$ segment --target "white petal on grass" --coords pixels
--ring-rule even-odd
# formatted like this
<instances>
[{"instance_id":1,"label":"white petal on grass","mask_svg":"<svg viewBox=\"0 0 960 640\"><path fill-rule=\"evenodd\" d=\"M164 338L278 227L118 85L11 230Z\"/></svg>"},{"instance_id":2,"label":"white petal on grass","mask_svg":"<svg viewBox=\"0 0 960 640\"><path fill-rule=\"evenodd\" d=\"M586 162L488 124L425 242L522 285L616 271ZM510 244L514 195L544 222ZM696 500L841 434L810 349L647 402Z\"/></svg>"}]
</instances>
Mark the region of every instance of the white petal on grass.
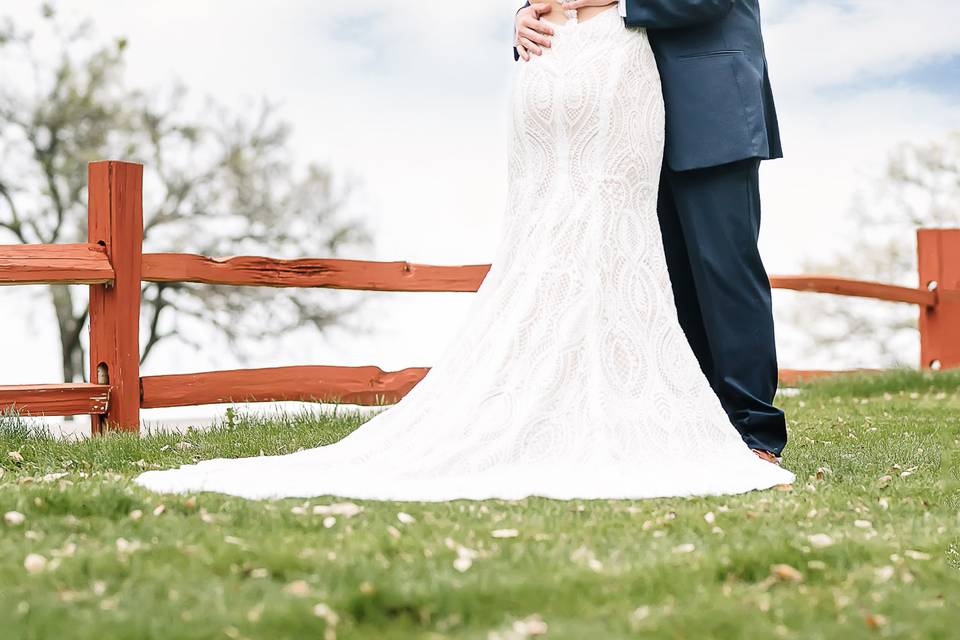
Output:
<instances>
[{"instance_id":1,"label":"white petal on grass","mask_svg":"<svg viewBox=\"0 0 960 640\"><path fill-rule=\"evenodd\" d=\"M651 608L648 606L641 606L636 608L631 615L631 620L638 622L643 620L649 617L651 613Z\"/></svg>"},{"instance_id":2,"label":"white petal on grass","mask_svg":"<svg viewBox=\"0 0 960 640\"><path fill-rule=\"evenodd\" d=\"M246 615L247 620L252 623L256 623L260 621L263 612L265 607L263 603L259 603L248 611Z\"/></svg>"},{"instance_id":3,"label":"white petal on grass","mask_svg":"<svg viewBox=\"0 0 960 640\"><path fill-rule=\"evenodd\" d=\"M320 618L324 619L329 626L334 626L338 623L339 619L338 615L325 603L318 603L313 608L313 615Z\"/></svg>"},{"instance_id":4,"label":"white petal on grass","mask_svg":"<svg viewBox=\"0 0 960 640\"><path fill-rule=\"evenodd\" d=\"M467 556L458 556L453 562L453 568L462 573L466 571L471 568L473 562L471 558Z\"/></svg>"},{"instance_id":5,"label":"white petal on grass","mask_svg":"<svg viewBox=\"0 0 960 640\"><path fill-rule=\"evenodd\" d=\"M32 553L27 555L24 561L23 565L27 572L31 574L36 574L42 572L46 567L48 562L46 558L39 554Z\"/></svg>"},{"instance_id":6,"label":"white petal on grass","mask_svg":"<svg viewBox=\"0 0 960 640\"><path fill-rule=\"evenodd\" d=\"M406 524L412 524L416 522L416 518L413 516L405 512L397 512L397 518L401 523Z\"/></svg>"},{"instance_id":7,"label":"white petal on grass","mask_svg":"<svg viewBox=\"0 0 960 640\"><path fill-rule=\"evenodd\" d=\"M824 548L833 545L834 541L832 537L823 533L819 533L808 536L809 543L816 548Z\"/></svg>"},{"instance_id":8,"label":"white petal on grass","mask_svg":"<svg viewBox=\"0 0 960 640\"><path fill-rule=\"evenodd\" d=\"M330 515L348 517L352 517L362 512L363 508L351 502L337 503L329 505L315 505L312 512L317 515Z\"/></svg>"},{"instance_id":9,"label":"white petal on grass","mask_svg":"<svg viewBox=\"0 0 960 640\"><path fill-rule=\"evenodd\" d=\"M876 568L874 572L876 580L881 583L889 581L895 574L896 569L892 566L886 565L888 566L884 566Z\"/></svg>"},{"instance_id":10,"label":"white petal on grass","mask_svg":"<svg viewBox=\"0 0 960 640\"><path fill-rule=\"evenodd\" d=\"M498 529L491 532L493 538L505 539L510 538L515 538L519 536L519 531L516 529Z\"/></svg>"},{"instance_id":11,"label":"white petal on grass","mask_svg":"<svg viewBox=\"0 0 960 640\"><path fill-rule=\"evenodd\" d=\"M581 546L572 553L570 559L575 563L585 565L594 572L599 572L603 570L603 563L598 559L596 557L593 551L584 546Z\"/></svg>"},{"instance_id":12,"label":"white petal on grass","mask_svg":"<svg viewBox=\"0 0 960 640\"><path fill-rule=\"evenodd\" d=\"M291 582L285 586L284 590L287 594L299 597L306 596L310 590L309 584L303 580L296 580Z\"/></svg>"},{"instance_id":13,"label":"white petal on grass","mask_svg":"<svg viewBox=\"0 0 960 640\"><path fill-rule=\"evenodd\" d=\"M909 558L915 560L922 561L931 560L931 555L927 553L909 549L904 551L904 555Z\"/></svg>"},{"instance_id":14,"label":"white petal on grass","mask_svg":"<svg viewBox=\"0 0 960 640\"><path fill-rule=\"evenodd\" d=\"M122 537L116 539L115 544L118 553L122 555L127 555L138 551L142 545L138 540L130 541Z\"/></svg>"},{"instance_id":15,"label":"white petal on grass","mask_svg":"<svg viewBox=\"0 0 960 640\"><path fill-rule=\"evenodd\" d=\"M672 549L672 553L677 554L685 554L694 552L696 549L695 545L691 543L686 543L677 546Z\"/></svg>"},{"instance_id":16,"label":"white petal on grass","mask_svg":"<svg viewBox=\"0 0 960 640\"><path fill-rule=\"evenodd\" d=\"M514 632L523 638L535 636L540 636L546 634L548 630L548 625L543 621L541 617L537 615L533 615L521 620L515 621L512 626Z\"/></svg>"},{"instance_id":17,"label":"white petal on grass","mask_svg":"<svg viewBox=\"0 0 960 640\"><path fill-rule=\"evenodd\" d=\"M4 521L6 525L11 526L19 526L23 524L26 519L25 515L17 511L9 511L4 514Z\"/></svg>"}]
</instances>

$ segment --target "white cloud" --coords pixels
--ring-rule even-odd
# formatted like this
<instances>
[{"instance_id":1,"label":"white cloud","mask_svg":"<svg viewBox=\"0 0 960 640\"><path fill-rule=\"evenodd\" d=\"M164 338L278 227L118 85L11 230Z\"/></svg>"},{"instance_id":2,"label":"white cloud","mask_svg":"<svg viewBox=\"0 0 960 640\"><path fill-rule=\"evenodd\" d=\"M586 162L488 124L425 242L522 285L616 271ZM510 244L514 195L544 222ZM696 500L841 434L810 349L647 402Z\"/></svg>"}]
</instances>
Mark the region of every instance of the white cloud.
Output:
<instances>
[{"instance_id":1,"label":"white cloud","mask_svg":"<svg viewBox=\"0 0 960 640\"><path fill-rule=\"evenodd\" d=\"M960 4L952 0L917 0L909 2L894 0L803 1L789 0L771 0L766 3L768 20L765 28L768 52L777 77L777 88L783 95L798 96L820 88L851 83L857 84L869 79L903 73L919 64L960 53L960 40L957 36L957 25L960 21Z\"/></svg>"}]
</instances>

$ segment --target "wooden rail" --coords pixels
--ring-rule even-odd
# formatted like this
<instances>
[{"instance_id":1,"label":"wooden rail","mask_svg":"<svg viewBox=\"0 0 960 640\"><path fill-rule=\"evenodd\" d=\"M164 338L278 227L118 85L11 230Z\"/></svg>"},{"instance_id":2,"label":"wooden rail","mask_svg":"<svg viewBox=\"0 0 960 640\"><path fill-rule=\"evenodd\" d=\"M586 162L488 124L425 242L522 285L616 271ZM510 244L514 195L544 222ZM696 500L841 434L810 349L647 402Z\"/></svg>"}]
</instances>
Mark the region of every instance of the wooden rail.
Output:
<instances>
[{"instance_id":1,"label":"wooden rail","mask_svg":"<svg viewBox=\"0 0 960 640\"><path fill-rule=\"evenodd\" d=\"M914 288L832 276L773 276L769 279L773 288L867 298L884 301L908 303L931 307L937 304L937 293L926 289Z\"/></svg>"},{"instance_id":2,"label":"wooden rail","mask_svg":"<svg viewBox=\"0 0 960 640\"><path fill-rule=\"evenodd\" d=\"M242 256L226 258L214 258L191 254L156 253L143 255L143 280L154 282L189 282L206 284L309 288L318 287L375 291L464 292L475 292L486 275L490 265L449 266L424 265L405 262L380 262L338 259L306 259L283 260L257 256Z\"/></svg>"},{"instance_id":3,"label":"wooden rail","mask_svg":"<svg viewBox=\"0 0 960 640\"><path fill-rule=\"evenodd\" d=\"M0 386L0 409L13 406L22 412L37 415L90 414L95 435L111 429L138 431L140 409L231 402L259 402L289 400L336 402L373 405L397 402L430 371L422 367L387 373L376 367L301 366L139 377L139 319L141 282L185 282L234 286L319 287L373 291L469 292L478 290L491 265L439 266L409 263L306 258L286 260L255 256L218 258L189 254L167 253L142 254L142 165L105 160L89 164L88 244L0 246L0 284L90 284L90 384ZM926 229L918 232L919 286L915 288L829 276L772 276L771 285L776 288L851 296L918 305L920 309L921 368L960 368L960 230ZM789 384L838 372L782 369L781 380Z\"/></svg>"},{"instance_id":4,"label":"wooden rail","mask_svg":"<svg viewBox=\"0 0 960 640\"><path fill-rule=\"evenodd\" d=\"M428 368L410 368L395 372L385 372L377 367L295 366L285 367L143 377L141 408L185 406L237 402L304 401L329 402L364 405L394 404L427 374Z\"/></svg>"},{"instance_id":5,"label":"wooden rail","mask_svg":"<svg viewBox=\"0 0 960 640\"><path fill-rule=\"evenodd\" d=\"M0 386L0 408L12 408L24 414L35 415L69 415L102 414L108 411L110 392L110 385L70 383L64 384Z\"/></svg>"},{"instance_id":6,"label":"wooden rail","mask_svg":"<svg viewBox=\"0 0 960 640\"><path fill-rule=\"evenodd\" d=\"M19 284L102 284L112 282L115 273L107 256L105 247L95 244L73 244L53 245L21 244L19 245L0 245L0 284L6 285Z\"/></svg>"}]
</instances>

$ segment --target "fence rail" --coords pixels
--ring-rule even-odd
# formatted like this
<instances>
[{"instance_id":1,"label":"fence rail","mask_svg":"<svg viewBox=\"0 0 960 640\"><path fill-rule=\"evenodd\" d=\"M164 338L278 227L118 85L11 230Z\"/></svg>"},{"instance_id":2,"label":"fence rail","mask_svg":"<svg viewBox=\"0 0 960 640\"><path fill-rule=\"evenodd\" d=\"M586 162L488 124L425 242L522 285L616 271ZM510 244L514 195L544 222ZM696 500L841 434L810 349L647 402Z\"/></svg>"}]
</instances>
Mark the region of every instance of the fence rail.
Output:
<instances>
[{"instance_id":1,"label":"fence rail","mask_svg":"<svg viewBox=\"0 0 960 640\"><path fill-rule=\"evenodd\" d=\"M489 270L489 265L453 266L424 265L405 262L382 262L336 259L305 259L285 260L254 256L243 256L219 259L193 254L158 253L143 255L143 280L153 282L184 282L225 285L311 288L316 287L376 291L463 292L475 292Z\"/></svg>"},{"instance_id":2,"label":"fence rail","mask_svg":"<svg viewBox=\"0 0 960 640\"><path fill-rule=\"evenodd\" d=\"M78 383L66 384L22 385L0 386L0 408L15 407L21 412L33 415L68 415L101 414L106 413L109 405L110 385Z\"/></svg>"},{"instance_id":3,"label":"fence rail","mask_svg":"<svg viewBox=\"0 0 960 640\"><path fill-rule=\"evenodd\" d=\"M427 374L428 368L410 368L395 372L385 372L378 367L293 366L271 368L235 370L203 373L151 376L142 377L142 408L189 406L230 402L309 401L336 402L363 405L376 405L396 402Z\"/></svg>"},{"instance_id":4,"label":"fence rail","mask_svg":"<svg viewBox=\"0 0 960 640\"><path fill-rule=\"evenodd\" d=\"M96 244L30 245L0 245L0 284L42 284L47 283L70 284L103 284L112 282L115 274L104 247Z\"/></svg>"},{"instance_id":5,"label":"fence rail","mask_svg":"<svg viewBox=\"0 0 960 640\"><path fill-rule=\"evenodd\" d=\"M90 384L18 385L0 387L0 410L11 407L30 415L90 415L94 435L113 429L138 431L140 409L232 402L259 402L289 400L316 401L371 405L397 402L424 377L429 368L410 368L390 373L374 367L300 366L152 376L139 376L139 325L141 282L184 282L235 286L318 287L372 291L475 292L486 276L491 265L439 266L409 263L307 258L286 260L255 256L220 258L178 253L142 253L142 165L117 161L91 162L88 171L88 244L0 246L0 284L90 284ZM960 229L923 229L918 232L919 284L917 288L829 276L772 276L771 287L865 298L918 305L920 313L921 368L960 368ZM782 369L781 378L786 384L839 372Z\"/></svg>"},{"instance_id":6,"label":"fence rail","mask_svg":"<svg viewBox=\"0 0 960 640\"><path fill-rule=\"evenodd\" d=\"M814 292L874 299L884 301L908 303L930 307L936 306L938 298L936 291L830 276L771 276L771 286L775 288L805 292Z\"/></svg>"}]
</instances>

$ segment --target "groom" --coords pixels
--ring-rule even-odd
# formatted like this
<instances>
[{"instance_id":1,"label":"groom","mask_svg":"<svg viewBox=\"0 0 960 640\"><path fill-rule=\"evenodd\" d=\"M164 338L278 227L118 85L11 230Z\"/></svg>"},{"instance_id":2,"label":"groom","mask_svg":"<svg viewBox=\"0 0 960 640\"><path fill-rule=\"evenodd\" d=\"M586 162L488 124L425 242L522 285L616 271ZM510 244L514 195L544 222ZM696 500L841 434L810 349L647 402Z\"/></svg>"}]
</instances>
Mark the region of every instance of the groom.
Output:
<instances>
[{"instance_id":1,"label":"groom","mask_svg":"<svg viewBox=\"0 0 960 640\"><path fill-rule=\"evenodd\" d=\"M568 10L617 4L627 27L645 27L660 71L666 114L665 160L660 183L658 213L679 320L706 376L733 423L747 444L761 457L775 464L787 441L785 414L772 405L778 380L770 286L757 246L760 224L759 161L782 157L778 126L768 75L760 24L758 0L574 0L563 4ZM537 18L550 10L550 3L528 4L517 13L514 57L528 60L549 45L553 29Z\"/></svg>"}]
</instances>

